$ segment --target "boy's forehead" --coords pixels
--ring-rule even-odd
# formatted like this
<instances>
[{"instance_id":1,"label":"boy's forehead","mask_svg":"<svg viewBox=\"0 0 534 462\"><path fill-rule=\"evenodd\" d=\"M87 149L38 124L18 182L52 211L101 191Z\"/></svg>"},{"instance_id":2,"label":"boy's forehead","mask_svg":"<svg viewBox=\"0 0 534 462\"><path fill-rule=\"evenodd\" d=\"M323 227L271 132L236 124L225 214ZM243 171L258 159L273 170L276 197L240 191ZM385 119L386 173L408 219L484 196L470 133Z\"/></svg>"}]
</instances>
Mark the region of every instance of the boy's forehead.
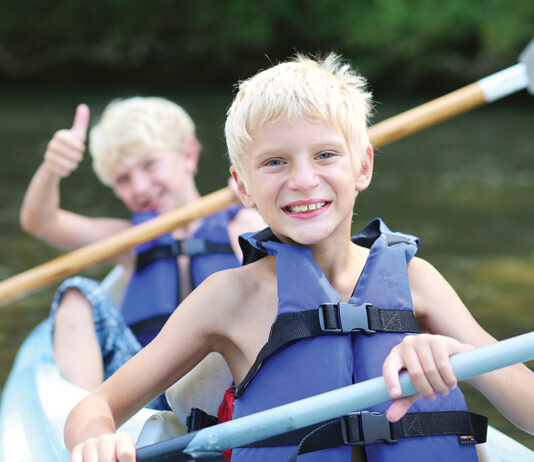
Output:
<instances>
[{"instance_id":1,"label":"boy's forehead","mask_svg":"<svg viewBox=\"0 0 534 462\"><path fill-rule=\"evenodd\" d=\"M115 176L124 174L134 166L143 162L150 158L159 156L163 150L160 150L152 148L139 146L137 147L123 148L110 169L111 173Z\"/></svg>"},{"instance_id":2,"label":"boy's forehead","mask_svg":"<svg viewBox=\"0 0 534 462\"><path fill-rule=\"evenodd\" d=\"M122 151L115 161L114 165L111 166L111 170L113 174L118 175L125 173L130 169L151 159L160 159L169 156L180 156L180 153L173 149L163 148L158 148L138 147L136 148L126 149Z\"/></svg>"},{"instance_id":3,"label":"boy's forehead","mask_svg":"<svg viewBox=\"0 0 534 462\"><path fill-rule=\"evenodd\" d=\"M125 174L140 160L142 154L130 155L123 154L122 156L118 157L112 165L111 164L109 169L111 176L116 177Z\"/></svg>"},{"instance_id":4,"label":"boy's forehead","mask_svg":"<svg viewBox=\"0 0 534 462\"><path fill-rule=\"evenodd\" d=\"M347 136L342 126L335 121L327 120L322 118L301 116L300 115L290 116L286 114L282 114L274 118L259 123L253 128L249 130L249 135L250 139L249 146L261 144L265 150L273 149L286 142L275 134L285 133L290 136L294 133L305 131L311 134L308 142L320 144L329 142L333 143L348 142Z\"/></svg>"}]
</instances>

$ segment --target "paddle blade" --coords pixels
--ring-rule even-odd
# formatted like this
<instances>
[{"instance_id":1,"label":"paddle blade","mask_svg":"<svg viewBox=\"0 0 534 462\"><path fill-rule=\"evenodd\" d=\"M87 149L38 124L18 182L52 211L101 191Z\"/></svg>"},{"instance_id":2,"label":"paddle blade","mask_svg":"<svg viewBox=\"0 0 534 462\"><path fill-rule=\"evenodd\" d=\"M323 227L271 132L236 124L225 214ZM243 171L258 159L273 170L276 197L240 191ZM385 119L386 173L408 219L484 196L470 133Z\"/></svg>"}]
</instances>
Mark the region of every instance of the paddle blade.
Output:
<instances>
[{"instance_id":1,"label":"paddle blade","mask_svg":"<svg viewBox=\"0 0 534 462\"><path fill-rule=\"evenodd\" d=\"M528 78L528 89L529 93L534 95L534 39L532 39L527 46L519 56L519 61L525 65Z\"/></svg>"}]
</instances>

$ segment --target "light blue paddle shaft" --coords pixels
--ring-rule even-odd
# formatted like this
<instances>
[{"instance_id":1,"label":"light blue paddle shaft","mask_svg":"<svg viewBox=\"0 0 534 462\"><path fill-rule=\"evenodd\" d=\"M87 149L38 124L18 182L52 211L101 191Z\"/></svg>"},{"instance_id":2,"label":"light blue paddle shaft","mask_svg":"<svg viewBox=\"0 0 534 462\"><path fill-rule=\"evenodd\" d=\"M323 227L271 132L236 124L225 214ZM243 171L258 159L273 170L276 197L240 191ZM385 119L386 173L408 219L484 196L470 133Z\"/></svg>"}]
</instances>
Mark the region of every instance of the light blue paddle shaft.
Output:
<instances>
[{"instance_id":1,"label":"light blue paddle shaft","mask_svg":"<svg viewBox=\"0 0 534 462\"><path fill-rule=\"evenodd\" d=\"M359 410L387 401L390 397L383 378L379 377L374 379L345 387L271 409L201 430L197 434L183 452L189 454L206 451L219 451L245 445ZM460 381L514 364L534 359L534 331L496 343L465 352L451 357L451 363L457 379ZM403 397L417 393L408 375L405 371L400 377Z\"/></svg>"}]
</instances>

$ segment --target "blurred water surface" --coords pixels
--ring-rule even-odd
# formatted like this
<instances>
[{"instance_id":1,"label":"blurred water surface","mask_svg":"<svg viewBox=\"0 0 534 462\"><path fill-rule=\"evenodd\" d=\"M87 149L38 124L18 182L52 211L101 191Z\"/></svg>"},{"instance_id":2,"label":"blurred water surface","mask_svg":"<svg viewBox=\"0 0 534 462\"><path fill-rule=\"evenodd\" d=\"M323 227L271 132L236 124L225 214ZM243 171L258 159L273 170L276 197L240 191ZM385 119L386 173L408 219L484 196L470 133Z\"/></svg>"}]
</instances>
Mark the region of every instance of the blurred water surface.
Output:
<instances>
[{"instance_id":1,"label":"blurred water surface","mask_svg":"<svg viewBox=\"0 0 534 462\"><path fill-rule=\"evenodd\" d=\"M485 329L500 339L526 332L534 328L534 211L534 100L524 93L517 97L476 110L380 149L376 153L374 180L370 188L359 197L355 211L354 232L375 216L382 216L391 228L420 236L422 243L419 255L433 263L451 283ZM70 126L76 104L82 102L89 104L95 117L109 100L118 96L129 97L138 92L121 94L105 91L33 91L17 89L0 89L0 147L2 151L2 167L0 171L0 280L60 255L58 251L23 233L18 225L18 212L26 186L40 162L48 140L55 130ZM223 131L224 114L231 97L230 92L206 90L200 91L162 94L183 105L197 123L197 133L204 148L197 177L201 193L207 193L225 186L227 175ZM0 308L0 386L5 382L17 350L25 337L36 324L47 316L50 301L57 284ZM77 172L62 183L62 207L92 216L127 216L127 212L110 191L96 180L87 157ZM515 429L479 394L467 386L463 386L473 411L488 415L493 425L534 449L534 438ZM420 100L379 97L374 123L425 101ZM106 264L100 264L85 271L87 276L101 278L111 267Z\"/></svg>"}]
</instances>

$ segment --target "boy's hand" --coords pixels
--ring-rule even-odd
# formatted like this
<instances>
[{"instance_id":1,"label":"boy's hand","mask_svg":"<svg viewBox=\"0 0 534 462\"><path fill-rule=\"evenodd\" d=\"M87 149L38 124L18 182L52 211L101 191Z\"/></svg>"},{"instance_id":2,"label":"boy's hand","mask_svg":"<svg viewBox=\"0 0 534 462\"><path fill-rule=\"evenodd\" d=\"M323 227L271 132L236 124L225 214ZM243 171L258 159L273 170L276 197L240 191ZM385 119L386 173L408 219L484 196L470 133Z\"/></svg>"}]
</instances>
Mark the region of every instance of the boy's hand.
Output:
<instances>
[{"instance_id":1,"label":"boy's hand","mask_svg":"<svg viewBox=\"0 0 534 462\"><path fill-rule=\"evenodd\" d=\"M60 130L55 133L48 145L44 157L44 162L43 166L53 173L61 178L67 177L76 169L83 158L83 154L85 150L85 144L90 113L88 106L84 104L80 104L77 108L72 128Z\"/></svg>"},{"instance_id":2,"label":"boy's hand","mask_svg":"<svg viewBox=\"0 0 534 462\"><path fill-rule=\"evenodd\" d=\"M399 379L399 372L405 368L408 372L411 380L419 394L395 400L387 410L387 419L393 422L397 421L405 414L412 403L421 396L434 401L436 392L443 396L447 395L450 389L456 388L457 381L451 366L449 356L474 348L472 346L462 343L452 338L439 335L421 334L408 336L398 345L394 347L386 359L383 366L383 374L387 387L392 398L397 398L402 394Z\"/></svg>"},{"instance_id":3,"label":"boy's hand","mask_svg":"<svg viewBox=\"0 0 534 462\"><path fill-rule=\"evenodd\" d=\"M102 435L96 438L92 438L74 447L71 454L71 462L135 462L136 458L136 449L133 441L130 436L124 433L118 433L114 434L108 434Z\"/></svg>"}]
</instances>

